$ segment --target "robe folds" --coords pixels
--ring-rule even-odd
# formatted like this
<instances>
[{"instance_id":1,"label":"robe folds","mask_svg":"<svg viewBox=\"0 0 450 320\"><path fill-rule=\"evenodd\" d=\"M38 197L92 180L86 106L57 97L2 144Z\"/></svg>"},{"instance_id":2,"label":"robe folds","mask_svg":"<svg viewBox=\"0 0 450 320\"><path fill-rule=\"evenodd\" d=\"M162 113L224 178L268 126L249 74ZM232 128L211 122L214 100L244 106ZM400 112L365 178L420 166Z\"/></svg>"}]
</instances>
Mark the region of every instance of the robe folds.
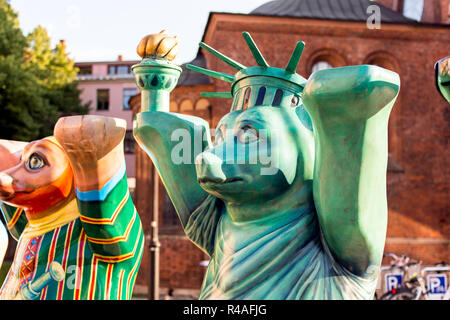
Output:
<instances>
[{"instance_id":1,"label":"robe folds","mask_svg":"<svg viewBox=\"0 0 450 320\"><path fill-rule=\"evenodd\" d=\"M314 206L306 206L284 212L276 213L257 220L242 222L234 222L227 213L221 200L209 195L204 201L191 215L185 228L186 233L192 241L210 255L211 259L203 282L200 299L243 299L258 300L269 299L284 300L309 299L322 300L345 299L372 299L377 284L378 272L374 271L367 277L358 276L349 271L334 258L321 232Z\"/></svg>"}]
</instances>

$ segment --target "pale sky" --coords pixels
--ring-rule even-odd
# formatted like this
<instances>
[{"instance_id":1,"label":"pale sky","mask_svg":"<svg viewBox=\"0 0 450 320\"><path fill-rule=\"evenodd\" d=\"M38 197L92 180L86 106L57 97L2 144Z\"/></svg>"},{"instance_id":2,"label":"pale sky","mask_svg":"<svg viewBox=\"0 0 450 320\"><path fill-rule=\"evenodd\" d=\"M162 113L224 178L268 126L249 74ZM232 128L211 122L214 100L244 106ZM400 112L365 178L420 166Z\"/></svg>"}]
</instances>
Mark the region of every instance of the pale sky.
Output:
<instances>
[{"instance_id":1,"label":"pale sky","mask_svg":"<svg viewBox=\"0 0 450 320\"><path fill-rule=\"evenodd\" d=\"M180 50L175 62L179 64L191 61L196 55L207 21L209 12L220 12L247 13L270 0L176 0L172 1L138 0L119 1L115 0L42 0L35 1L25 0L11 0L11 5L19 15L20 25L25 34L30 33L39 24L46 28L50 35L53 46L61 39L65 39L70 56L77 61L95 61L116 60L118 55L123 55L125 60L137 60L136 47L142 37L151 33L156 33L164 29L171 35L177 35L180 39Z\"/></svg>"}]
</instances>

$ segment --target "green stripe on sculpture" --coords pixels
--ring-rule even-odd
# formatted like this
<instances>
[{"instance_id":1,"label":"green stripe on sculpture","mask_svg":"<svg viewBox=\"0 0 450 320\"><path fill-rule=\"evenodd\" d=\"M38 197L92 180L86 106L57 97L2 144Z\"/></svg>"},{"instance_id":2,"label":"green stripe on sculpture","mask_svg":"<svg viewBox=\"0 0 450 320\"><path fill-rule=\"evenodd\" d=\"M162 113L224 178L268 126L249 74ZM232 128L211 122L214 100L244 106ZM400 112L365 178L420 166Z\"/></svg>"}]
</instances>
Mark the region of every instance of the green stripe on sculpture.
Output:
<instances>
[{"instance_id":1,"label":"green stripe on sculpture","mask_svg":"<svg viewBox=\"0 0 450 320\"><path fill-rule=\"evenodd\" d=\"M124 175L118 184L113 188L104 201L90 201L88 202L77 199L77 202L80 209L80 213L84 216L86 216L92 219L111 219L118 205L126 198L128 193L128 199L130 198L128 188L127 177L125 173ZM108 212L108 216L104 215Z\"/></svg>"}]
</instances>

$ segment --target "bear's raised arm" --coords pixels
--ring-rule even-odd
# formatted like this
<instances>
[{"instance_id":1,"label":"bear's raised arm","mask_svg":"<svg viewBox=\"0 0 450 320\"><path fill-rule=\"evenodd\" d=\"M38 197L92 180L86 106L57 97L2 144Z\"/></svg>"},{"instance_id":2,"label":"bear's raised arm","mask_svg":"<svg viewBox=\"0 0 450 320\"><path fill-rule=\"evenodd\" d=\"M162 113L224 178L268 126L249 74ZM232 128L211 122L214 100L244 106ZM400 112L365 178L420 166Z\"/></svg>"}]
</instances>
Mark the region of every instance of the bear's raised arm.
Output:
<instances>
[{"instance_id":1,"label":"bear's raised arm","mask_svg":"<svg viewBox=\"0 0 450 320\"><path fill-rule=\"evenodd\" d=\"M314 73L308 81L303 94L303 102L312 119L315 134L316 156L314 172L313 187L314 199L321 227L325 240L333 253L340 262L355 274L364 275L372 273L372 267L380 265L385 242L387 219L386 177L388 151L388 119L399 90L400 82L397 74L376 66L362 65L324 70Z\"/></svg>"},{"instance_id":2,"label":"bear's raised arm","mask_svg":"<svg viewBox=\"0 0 450 320\"><path fill-rule=\"evenodd\" d=\"M132 201L128 188L123 145L126 128L126 120L97 116L74 116L60 119L55 126L54 135L65 151L69 159L74 174L76 196L82 225L92 249L100 260L111 263L121 262L133 257L139 260L142 254L143 244L143 233L141 221Z\"/></svg>"},{"instance_id":3,"label":"bear's raised arm","mask_svg":"<svg viewBox=\"0 0 450 320\"><path fill-rule=\"evenodd\" d=\"M145 36L138 45L137 52L143 59L139 64L133 66L133 72L138 86L141 92L141 112L136 115L133 127L134 136L138 144L149 156L153 162L184 227L186 226L190 216L206 198L208 194L198 185L195 164L196 156L211 144L208 122L200 118L169 112L170 98L170 93L175 87L182 71L180 67L171 62L175 58L178 47L178 38L169 36L166 32Z\"/></svg>"},{"instance_id":4,"label":"bear's raised arm","mask_svg":"<svg viewBox=\"0 0 450 320\"><path fill-rule=\"evenodd\" d=\"M137 114L134 126L134 135L138 143L151 158L156 167L169 196L178 214L184 228L190 215L203 201L207 197L207 193L198 185L195 164L195 157L210 145L209 126L207 122L196 117L160 111L147 111Z\"/></svg>"}]
</instances>

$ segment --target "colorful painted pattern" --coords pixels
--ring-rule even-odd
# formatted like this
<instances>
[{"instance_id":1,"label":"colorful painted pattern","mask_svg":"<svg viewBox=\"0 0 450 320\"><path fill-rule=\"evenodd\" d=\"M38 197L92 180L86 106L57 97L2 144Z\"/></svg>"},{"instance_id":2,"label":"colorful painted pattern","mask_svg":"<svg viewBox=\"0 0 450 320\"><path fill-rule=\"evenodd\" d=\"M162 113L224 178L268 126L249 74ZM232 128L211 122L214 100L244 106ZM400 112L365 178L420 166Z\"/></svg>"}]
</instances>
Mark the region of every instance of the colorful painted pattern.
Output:
<instances>
[{"instance_id":1,"label":"colorful painted pattern","mask_svg":"<svg viewBox=\"0 0 450 320\"><path fill-rule=\"evenodd\" d=\"M9 232L13 238L17 241L19 240L20 236L26 227L28 223L24 210L20 208L9 206L4 203L0 201L0 208L2 212L7 223L7 227Z\"/></svg>"},{"instance_id":2,"label":"colorful painted pattern","mask_svg":"<svg viewBox=\"0 0 450 320\"><path fill-rule=\"evenodd\" d=\"M53 282L41 292L40 300L115 300L130 299L143 251L144 242L143 231L140 219L129 194L126 174L122 171L122 177L118 179L103 201L92 198L87 201L77 199L80 217L41 236L38 246L30 244L34 239L20 237L13 264L0 292L0 299L11 299L17 294L21 280L30 281L19 276L23 267L23 263L30 248L37 251L32 267L28 267L32 270L31 281L47 271L51 262L55 261L60 263L66 273L65 279L59 283ZM13 234L20 235L25 228L24 214L16 209L2 204L2 211L8 222L8 227Z\"/></svg>"}]
</instances>

